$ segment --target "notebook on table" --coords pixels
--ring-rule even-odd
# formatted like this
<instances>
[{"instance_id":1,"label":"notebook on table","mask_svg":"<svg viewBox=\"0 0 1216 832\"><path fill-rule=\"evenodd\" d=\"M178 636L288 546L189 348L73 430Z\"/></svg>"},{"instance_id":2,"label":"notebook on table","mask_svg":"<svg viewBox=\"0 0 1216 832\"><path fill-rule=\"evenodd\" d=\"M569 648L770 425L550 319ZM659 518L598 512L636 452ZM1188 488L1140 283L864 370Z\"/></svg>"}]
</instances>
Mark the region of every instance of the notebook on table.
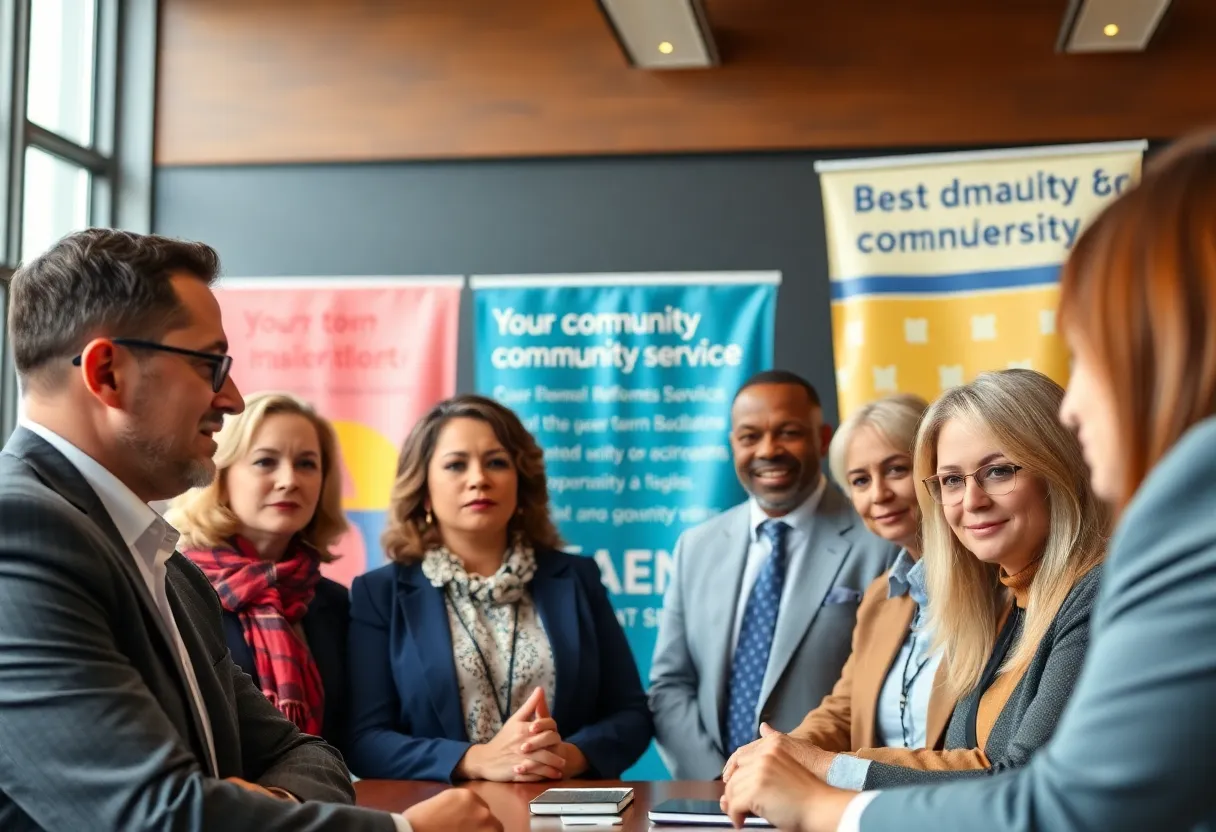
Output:
<instances>
[{"instance_id":1,"label":"notebook on table","mask_svg":"<svg viewBox=\"0 0 1216 832\"><path fill-rule=\"evenodd\" d=\"M550 788L529 802L531 814L546 815L611 815L620 813L634 798L633 788Z\"/></svg>"},{"instance_id":2,"label":"notebook on table","mask_svg":"<svg viewBox=\"0 0 1216 832\"><path fill-rule=\"evenodd\" d=\"M647 818L656 825L695 825L732 827L729 817L723 813L718 802L711 800L679 799L669 799L652 807ZM748 815L744 822L744 827L773 829L772 824L762 818Z\"/></svg>"}]
</instances>

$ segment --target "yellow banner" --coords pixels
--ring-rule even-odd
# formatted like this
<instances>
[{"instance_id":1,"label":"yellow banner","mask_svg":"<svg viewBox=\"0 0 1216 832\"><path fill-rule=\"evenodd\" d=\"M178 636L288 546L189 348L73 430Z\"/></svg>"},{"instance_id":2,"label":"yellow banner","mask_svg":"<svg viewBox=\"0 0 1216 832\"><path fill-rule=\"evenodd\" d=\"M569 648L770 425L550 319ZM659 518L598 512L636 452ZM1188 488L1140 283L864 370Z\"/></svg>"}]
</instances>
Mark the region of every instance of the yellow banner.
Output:
<instances>
[{"instance_id":1,"label":"yellow banner","mask_svg":"<svg viewBox=\"0 0 1216 832\"><path fill-rule=\"evenodd\" d=\"M834 349L841 420L858 406L893 392L913 392L932 400L944 390L969 381L982 371L1012 367L1032 368L1066 383L1068 362L1067 352L1055 325L1059 267L1085 224L1105 205L1139 177L1144 141L827 162L818 164L825 211L832 298Z\"/></svg>"}]
</instances>

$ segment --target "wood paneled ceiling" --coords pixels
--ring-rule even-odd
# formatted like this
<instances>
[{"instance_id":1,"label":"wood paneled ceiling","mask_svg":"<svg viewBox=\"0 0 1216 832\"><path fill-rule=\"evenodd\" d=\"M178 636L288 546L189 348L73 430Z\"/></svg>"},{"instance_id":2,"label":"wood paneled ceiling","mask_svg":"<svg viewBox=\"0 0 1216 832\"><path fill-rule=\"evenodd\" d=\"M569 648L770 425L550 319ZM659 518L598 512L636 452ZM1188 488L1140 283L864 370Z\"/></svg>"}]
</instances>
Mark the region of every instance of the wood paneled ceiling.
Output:
<instances>
[{"instance_id":1,"label":"wood paneled ceiling","mask_svg":"<svg viewBox=\"0 0 1216 832\"><path fill-rule=\"evenodd\" d=\"M594 0L162 0L156 154L158 164L225 164L917 146L946 146L1169 136L1216 120L1216 0L1177 0L1148 50L1142 53L1067 55L1054 52L1066 0L705 0L723 64L712 69L651 71L629 67Z\"/></svg>"}]
</instances>

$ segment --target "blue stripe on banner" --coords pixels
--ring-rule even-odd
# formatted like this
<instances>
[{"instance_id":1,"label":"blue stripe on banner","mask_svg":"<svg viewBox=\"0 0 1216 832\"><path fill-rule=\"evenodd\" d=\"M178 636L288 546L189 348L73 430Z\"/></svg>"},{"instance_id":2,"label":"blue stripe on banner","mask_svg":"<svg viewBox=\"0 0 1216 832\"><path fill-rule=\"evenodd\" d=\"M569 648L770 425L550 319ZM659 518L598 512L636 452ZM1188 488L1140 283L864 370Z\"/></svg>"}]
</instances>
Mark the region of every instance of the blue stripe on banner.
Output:
<instances>
[{"instance_id":1,"label":"blue stripe on banner","mask_svg":"<svg viewBox=\"0 0 1216 832\"><path fill-rule=\"evenodd\" d=\"M1057 283L1060 268L1058 264L1031 268L928 276L872 276L831 281L831 297L834 301L869 295L914 295L937 294L1017 288Z\"/></svg>"}]
</instances>

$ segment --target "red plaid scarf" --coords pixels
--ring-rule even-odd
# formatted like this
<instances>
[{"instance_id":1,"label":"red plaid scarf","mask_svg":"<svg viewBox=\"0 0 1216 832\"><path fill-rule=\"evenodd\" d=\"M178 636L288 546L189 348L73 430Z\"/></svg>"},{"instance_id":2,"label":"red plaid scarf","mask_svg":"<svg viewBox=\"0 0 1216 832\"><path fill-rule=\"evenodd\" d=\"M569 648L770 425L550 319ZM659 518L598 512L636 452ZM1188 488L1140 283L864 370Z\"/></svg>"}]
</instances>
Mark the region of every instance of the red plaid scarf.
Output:
<instances>
[{"instance_id":1,"label":"red plaid scarf","mask_svg":"<svg viewBox=\"0 0 1216 832\"><path fill-rule=\"evenodd\" d=\"M317 553L311 547L293 542L283 559L276 563L263 561L251 543L239 537L233 537L231 546L200 550L187 550L182 553L202 569L216 590L224 609L238 614L247 641L253 653L257 675L264 695L303 732L319 736L324 704L324 693L318 669L308 649L294 629L312 601L320 577Z\"/></svg>"}]
</instances>

